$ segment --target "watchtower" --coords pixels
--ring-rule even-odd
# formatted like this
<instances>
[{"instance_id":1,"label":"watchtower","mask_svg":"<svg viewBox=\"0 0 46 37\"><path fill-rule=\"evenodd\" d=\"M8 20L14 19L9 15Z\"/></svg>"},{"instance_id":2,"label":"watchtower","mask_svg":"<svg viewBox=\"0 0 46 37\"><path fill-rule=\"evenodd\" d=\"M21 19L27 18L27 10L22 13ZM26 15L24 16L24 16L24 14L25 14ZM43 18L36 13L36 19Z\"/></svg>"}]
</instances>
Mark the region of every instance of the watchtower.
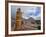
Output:
<instances>
[{"instance_id":1,"label":"watchtower","mask_svg":"<svg viewBox=\"0 0 46 37\"><path fill-rule=\"evenodd\" d=\"M21 28L22 17L22 13L20 8L18 8L16 12L16 16L15 25L15 30L20 30Z\"/></svg>"}]
</instances>

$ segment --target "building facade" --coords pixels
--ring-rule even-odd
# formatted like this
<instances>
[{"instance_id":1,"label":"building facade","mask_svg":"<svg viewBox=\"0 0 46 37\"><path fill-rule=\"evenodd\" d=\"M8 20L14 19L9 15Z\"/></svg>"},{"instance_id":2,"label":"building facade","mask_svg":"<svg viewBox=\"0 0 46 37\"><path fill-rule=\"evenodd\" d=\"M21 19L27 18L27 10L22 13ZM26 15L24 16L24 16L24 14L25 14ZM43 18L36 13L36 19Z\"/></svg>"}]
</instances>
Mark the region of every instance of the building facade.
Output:
<instances>
[{"instance_id":1,"label":"building facade","mask_svg":"<svg viewBox=\"0 0 46 37\"><path fill-rule=\"evenodd\" d=\"M22 17L22 13L20 8L18 8L16 14L15 26L15 30L20 30L21 28Z\"/></svg>"}]
</instances>

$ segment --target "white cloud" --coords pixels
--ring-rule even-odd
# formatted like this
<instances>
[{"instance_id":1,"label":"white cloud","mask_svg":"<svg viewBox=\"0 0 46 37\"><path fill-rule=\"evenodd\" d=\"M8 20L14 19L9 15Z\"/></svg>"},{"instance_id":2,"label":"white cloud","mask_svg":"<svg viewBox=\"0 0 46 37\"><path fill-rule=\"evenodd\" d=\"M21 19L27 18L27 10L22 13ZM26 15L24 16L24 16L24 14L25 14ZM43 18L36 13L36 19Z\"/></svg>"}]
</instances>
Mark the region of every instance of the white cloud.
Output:
<instances>
[{"instance_id":1,"label":"white cloud","mask_svg":"<svg viewBox=\"0 0 46 37\"><path fill-rule=\"evenodd\" d=\"M29 19L30 17L25 16L21 16L25 19Z\"/></svg>"},{"instance_id":2,"label":"white cloud","mask_svg":"<svg viewBox=\"0 0 46 37\"><path fill-rule=\"evenodd\" d=\"M35 9L34 11L32 10L28 10L24 12L22 16L24 19L29 19L31 17L35 19L36 20L40 20L40 14L39 14L36 16L34 16L35 12L34 13ZM32 15L27 15L30 14L31 14L32 12Z\"/></svg>"}]
</instances>

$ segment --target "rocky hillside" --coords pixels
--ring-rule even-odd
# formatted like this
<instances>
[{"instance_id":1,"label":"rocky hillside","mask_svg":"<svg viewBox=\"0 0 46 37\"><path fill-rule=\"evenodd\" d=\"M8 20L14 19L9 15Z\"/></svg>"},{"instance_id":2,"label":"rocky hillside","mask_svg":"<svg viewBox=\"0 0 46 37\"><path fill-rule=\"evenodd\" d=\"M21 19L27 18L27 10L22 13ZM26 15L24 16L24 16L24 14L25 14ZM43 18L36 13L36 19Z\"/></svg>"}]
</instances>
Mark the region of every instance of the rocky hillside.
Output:
<instances>
[{"instance_id":1,"label":"rocky hillside","mask_svg":"<svg viewBox=\"0 0 46 37\"><path fill-rule=\"evenodd\" d=\"M40 20L35 20L31 17L28 19L26 19L22 18L22 24L20 29L17 30L36 30L40 29ZM15 19L13 17L11 23L12 24L11 28L12 26L11 30L14 30L15 28L16 23L15 25Z\"/></svg>"}]
</instances>

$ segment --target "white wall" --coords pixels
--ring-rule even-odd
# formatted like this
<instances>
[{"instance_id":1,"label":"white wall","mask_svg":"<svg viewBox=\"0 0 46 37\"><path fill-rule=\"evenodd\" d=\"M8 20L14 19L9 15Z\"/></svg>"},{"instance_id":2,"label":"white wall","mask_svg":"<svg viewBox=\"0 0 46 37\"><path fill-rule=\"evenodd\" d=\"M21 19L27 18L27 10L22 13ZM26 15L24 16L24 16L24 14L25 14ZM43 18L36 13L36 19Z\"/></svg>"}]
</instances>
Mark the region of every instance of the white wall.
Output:
<instances>
[{"instance_id":1,"label":"white wall","mask_svg":"<svg viewBox=\"0 0 46 37\"><path fill-rule=\"evenodd\" d=\"M5 0L0 0L0 37L5 37L4 33L5 34ZM18 36L18 37L46 37L46 31L44 35L28 35L28 36ZM33 2L45 2L46 3L46 0L19 0L19 1L33 1ZM14 37L16 37L15 35ZM46 9L46 6L45 9ZM46 17L46 15L45 16ZM46 4L45 4L46 5ZM46 12L46 11L45 11ZM46 13L45 14L46 14ZM46 23L45 24L46 24Z\"/></svg>"}]
</instances>

